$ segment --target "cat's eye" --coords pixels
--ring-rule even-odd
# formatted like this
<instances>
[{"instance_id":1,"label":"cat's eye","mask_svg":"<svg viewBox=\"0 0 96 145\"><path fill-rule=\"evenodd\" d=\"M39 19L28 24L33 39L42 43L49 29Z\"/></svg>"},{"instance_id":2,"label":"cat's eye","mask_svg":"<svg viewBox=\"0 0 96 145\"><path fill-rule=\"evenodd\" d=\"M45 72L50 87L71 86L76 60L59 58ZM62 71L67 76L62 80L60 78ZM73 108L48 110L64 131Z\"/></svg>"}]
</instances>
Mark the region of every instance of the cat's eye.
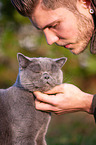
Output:
<instances>
[{"instance_id":1,"label":"cat's eye","mask_svg":"<svg viewBox=\"0 0 96 145\"><path fill-rule=\"evenodd\" d=\"M54 64L52 64L51 69L53 73L57 71L58 71L57 66Z\"/></svg>"},{"instance_id":2,"label":"cat's eye","mask_svg":"<svg viewBox=\"0 0 96 145\"><path fill-rule=\"evenodd\" d=\"M30 68L33 72L38 73L41 71L41 68L39 64L35 64L31 65L31 68Z\"/></svg>"}]
</instances>

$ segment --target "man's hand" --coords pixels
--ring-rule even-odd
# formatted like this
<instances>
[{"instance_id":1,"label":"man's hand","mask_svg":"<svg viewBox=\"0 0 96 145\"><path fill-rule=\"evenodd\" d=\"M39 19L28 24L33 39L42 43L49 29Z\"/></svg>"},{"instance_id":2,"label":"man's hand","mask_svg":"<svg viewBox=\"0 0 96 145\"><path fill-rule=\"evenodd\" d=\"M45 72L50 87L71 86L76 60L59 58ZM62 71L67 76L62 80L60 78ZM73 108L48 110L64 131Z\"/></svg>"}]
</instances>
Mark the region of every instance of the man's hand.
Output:
<instances>
[{"instance_id":1,"label":"man's hand","mask_svg":"<svg viewBox=\"0 0 96 145\"><path fill-rule=\"evenodd\" d=\"M55 87L51 90L47 92L44 93L46 94L39 92L34 92L35 97L36 95L35 106L37 108L35 109L44 111L49 112L53 112L57 114L61 114L73 112L78 111L85 111L89 113L92 113L92 111L91 107L92 103L93 95L86 93L82 92L80 89L75 86L71 84L66 84L66 83Z\"/></svg>"}]
</instances>

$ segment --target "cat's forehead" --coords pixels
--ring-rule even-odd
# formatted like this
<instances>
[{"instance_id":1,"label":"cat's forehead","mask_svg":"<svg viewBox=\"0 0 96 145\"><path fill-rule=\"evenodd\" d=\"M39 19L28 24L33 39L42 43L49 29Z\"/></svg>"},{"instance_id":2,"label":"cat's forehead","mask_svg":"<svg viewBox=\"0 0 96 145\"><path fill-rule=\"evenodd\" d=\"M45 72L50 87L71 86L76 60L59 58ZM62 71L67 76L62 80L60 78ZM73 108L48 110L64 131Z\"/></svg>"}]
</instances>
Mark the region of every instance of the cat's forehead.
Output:
<instances>
[{"instance_id":1,"label":"cat's forehead","mask_svg":"<svg viewBox=\"0 0 96 145\"><path fill-rule=\"evenodd\" d=\"M49 71L51 69L53 64L55 65L56 63L53 59L49 58L46 58L42 57L44 58L41 57L37 58L30 59L32 63L32 67L33 65L34 63L34 65L39 64L40 68L41 66L42 71L46 71L44 70Z\"/></svg>"},{"instance_id":2,"label":"cat's forehead","mask_svg":"<svg viewBox=\"0 0 96 145\"><path fill-rule=\"evenodd\" d=\"M35 63L36 62L46 64L46 63L49 64L56 61L53 60L53 59L45 57L41 57L35 58L36 57L32 58L29 58L30 61Z\"/></svg>"}]
</instances>

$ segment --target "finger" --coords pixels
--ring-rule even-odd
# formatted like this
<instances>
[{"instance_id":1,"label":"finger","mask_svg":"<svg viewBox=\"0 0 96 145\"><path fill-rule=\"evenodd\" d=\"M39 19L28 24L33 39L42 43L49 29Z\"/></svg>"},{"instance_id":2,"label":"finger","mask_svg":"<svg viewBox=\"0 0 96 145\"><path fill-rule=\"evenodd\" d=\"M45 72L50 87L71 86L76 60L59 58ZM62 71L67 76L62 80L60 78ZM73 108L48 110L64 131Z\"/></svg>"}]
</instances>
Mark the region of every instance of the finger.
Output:
<instances>
[{"instance_id":1,"label":"finger","mask_svg":"<svg viewBox=\"0 0 96 145\"><path fill-rule=\"evenodd\" d=\"M50 95L44 94L40 92L36 91L38 92L34 92L34 94L37 100L42 101L42 102L54 105L54 95Z\"/></svg>"},{"instance_id":2,"label":"finger","mask_svg":"<svg viewBox=\"0 0 96 145\"><path fill-rule=\"evenodd\" d=\"M37 110L45 111L48 112L52 112L57 111L54 106L53 106L49 104L44 103L37 100L35 100L35 106Z\"/></svg>"},{"instance_id":3,"label":"finger","mask_svg":"<svg viewBox=\"0 0 96 145\"><path fill-rule=\"evenodd\" d=\"M47 112L52 112L56 114L56 115L60 115L68 113L72 112L70 110L70 112L66 110L64 110L64 111L60 109L49 104L44 103L37 100L35 100L35 107L38 111L39 110Z\"/></svg>"},{"instance_id":4,"label":"finger","mask_svg":"<svg viewBox=\"0 0 96 145\"><path fill-rule=\"evenodd\" d=\"M62 85L59 85L50 90L46 92L43 93L50 94L63 93L64 91L64 84L60 84Z\"/></svg>"}]
</instances>

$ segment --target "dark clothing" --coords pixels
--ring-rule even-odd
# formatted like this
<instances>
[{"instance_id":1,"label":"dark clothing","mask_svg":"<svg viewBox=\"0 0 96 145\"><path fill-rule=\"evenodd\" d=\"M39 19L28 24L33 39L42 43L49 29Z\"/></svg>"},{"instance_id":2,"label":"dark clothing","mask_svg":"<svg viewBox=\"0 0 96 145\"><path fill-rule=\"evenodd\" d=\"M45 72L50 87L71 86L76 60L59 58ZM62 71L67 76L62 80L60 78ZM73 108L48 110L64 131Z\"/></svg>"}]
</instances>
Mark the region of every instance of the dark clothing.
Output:
<instances>
[{"instance_id":1,"label":"dark clothing","mask_svg":"<svg viewBox=\"0 0 96 145\"><path fill-rule=\"evenodd\" d=\"M91 53L96 54L96 0L90 0L91 2L92 7L94 10L94 15L93 16L95 28L93 34L91 42L91 48L90 49Z\"/></svg>"},{"instance_id":2,"label":"dark clothing","mask_svg":"<svg viewBox=\"0 0 96 145\"><path fill-rule=\"evenodd\" d=\"M95 122L96 124L96 94L95 94L92 101L92 108L94 116Z\"/></svg>"},{"instance_id":3,"label":"dark clothing","mask_svg":"<svg viewBox=\"0 0 96 145\"><path fill-rule=\"evenodd\" d=\"M94 10L94 15L93 15L95 27L94 31L91 42L91 53L96 54L96 0L90 0L91 2L91 4ZM92 105L93 113L94 115L95 121L96 123L96 93L93 98Z\"/></svg>"}]
</instances>

